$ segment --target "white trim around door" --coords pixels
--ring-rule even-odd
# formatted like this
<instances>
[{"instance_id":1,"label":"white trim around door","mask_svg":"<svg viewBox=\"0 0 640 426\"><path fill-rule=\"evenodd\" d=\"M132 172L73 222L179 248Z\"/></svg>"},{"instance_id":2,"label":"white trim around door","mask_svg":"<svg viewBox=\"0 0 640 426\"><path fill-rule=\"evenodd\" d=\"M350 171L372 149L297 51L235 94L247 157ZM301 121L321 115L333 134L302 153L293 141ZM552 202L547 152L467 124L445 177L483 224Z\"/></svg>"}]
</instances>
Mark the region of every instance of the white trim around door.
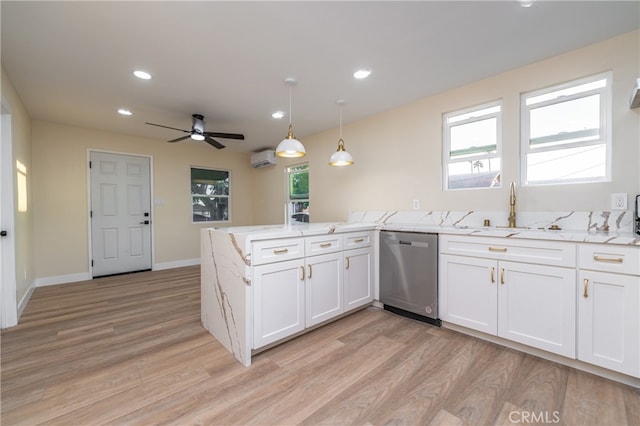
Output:
<instances>
[{"instance_id":1,"label":"white trim around door","mask_svg":"<svg viewBox=\"0 0 640 426\"><path fill-rule=\"evenodd\" d=\"M153 164L151 156L89 149L88 154L88 197L90 273L91 277L95 277L153 269L153 215L152 189Z\"/></svg>"},{"instance_id":2,"label":"white trim around door","mask_svg":"<svg viewBox=\"0 0 640 426\"><path fill-rule=\"evenodd\" d=\"M0 238L0 282L1 304L0 327L5 328L17 325L18 316L17 307L17 290L15 250L14 185L14 164L12 144L12 118L10 105L3 97L1 101L0 170L0 191L2 202L0 206L0 227L4 236Z\"/></svg>"}]
</instances>

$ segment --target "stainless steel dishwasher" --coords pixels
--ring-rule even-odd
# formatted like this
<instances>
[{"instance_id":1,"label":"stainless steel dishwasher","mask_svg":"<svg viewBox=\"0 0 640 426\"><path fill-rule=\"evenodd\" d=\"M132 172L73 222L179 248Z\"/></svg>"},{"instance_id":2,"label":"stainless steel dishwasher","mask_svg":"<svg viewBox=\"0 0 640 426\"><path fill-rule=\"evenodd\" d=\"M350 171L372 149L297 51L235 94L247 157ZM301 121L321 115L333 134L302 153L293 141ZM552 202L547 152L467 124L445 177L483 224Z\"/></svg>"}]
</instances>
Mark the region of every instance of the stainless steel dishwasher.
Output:
<instances>
[{"instance_id":1,"label":"stainless steel dishwasher","mask_svg":"<svg viewBox=\"0 0 640 426\"><path fill-rule=\"evenodd\" d=\"M440 326L441 322L438 313L438 259L437 234L401 232L380 231L380 300L384 305L385 309L398 314Z\"/></svg>"}]
</instances>

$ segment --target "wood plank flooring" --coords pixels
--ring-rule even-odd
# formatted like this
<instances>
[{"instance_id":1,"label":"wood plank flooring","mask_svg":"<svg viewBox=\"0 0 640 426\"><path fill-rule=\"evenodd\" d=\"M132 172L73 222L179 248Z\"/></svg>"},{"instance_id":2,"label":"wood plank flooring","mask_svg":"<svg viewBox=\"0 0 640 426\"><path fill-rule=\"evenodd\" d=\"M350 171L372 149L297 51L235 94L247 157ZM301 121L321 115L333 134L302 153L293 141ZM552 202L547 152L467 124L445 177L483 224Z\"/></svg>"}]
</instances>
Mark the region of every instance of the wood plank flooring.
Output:
<instances>
[{"instance_id":1,"label":"wood plank flooring","mask_svg":"<svg viewBox=\"0 0 640 426\"><path fill-rule=\"evenodd\" d=\"M187 425L388 425L506 425L521 424L608 425L640 425L640 393L636 389L455 332L407 319L375 308L368 308L255 356L251 368L242 367L200 325L199 266L154 272L146 272L36 289L17 327L1 331L1 425L147 425L164 424Z\"/></svg>"}]
</instances>

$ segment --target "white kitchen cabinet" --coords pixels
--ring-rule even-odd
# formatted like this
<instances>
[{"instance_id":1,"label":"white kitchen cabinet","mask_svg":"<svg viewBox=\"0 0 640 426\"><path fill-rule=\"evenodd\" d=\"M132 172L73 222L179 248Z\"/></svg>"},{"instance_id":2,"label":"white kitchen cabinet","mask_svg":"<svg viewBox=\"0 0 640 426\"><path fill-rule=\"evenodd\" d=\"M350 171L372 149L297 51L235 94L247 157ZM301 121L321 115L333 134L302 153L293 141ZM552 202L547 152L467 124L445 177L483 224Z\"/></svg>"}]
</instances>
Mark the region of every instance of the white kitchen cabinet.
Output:
<instances>
[{"instance_id":1,"label":"white kitchen cabinet","mask_svg":"<svg viewBox=\"0 0 640 426\"><path fill-rule=\"evenodd\" d=\"M578 316L578 359L583 361L638 378L640 374L640 249L633 247L615 247L584 244L579 246L579 278L577 284Z\"/></svg>"},{"instance_id":2,"label":"white kitchen cabinet","mask_svg":"<svg viewBox=\"0 0 640 426\"><path fill-rule=\"evenodd\" d=\"M570 357L575 357L575 300L573 291L575 280L575 249L571 250L571 244L534 241L518 241L480 237L440 235L440 310L441 320ZM565 265L568 267L548 266L553 265Z\"/></svg>"},{"instance_id":3,"label":"white kitchen cabinet","mask_svg":"<svg viewBox=\"0 0 640 426\"><path fill-rule=\"evenodd\" d=\"M358 249L347 250L343 253L344 273L343 285L344 287L344 308L345 312L368 304L373 301L374 283L374 251L372 247L366 247Z\"/></svg>"},{"instance_id":4,"label":"white kitchen cabinet","mask_svg":"<svg viewBox=\"0 0 640 426\"><path fill-rule=\"evenodd\" d=\"M306 328L321 323L342 313L344 309L343 298L343 263L342 252L313 256L306 258L305 264L307 273L304 287L305 292Z\"/></svg>"},{"instance_id":5,"label":"white kitchen cabinet","mask_svg":"<svg viewBox=\"0 0 640 426\"><path fill-rule=\"evenodd\" d=\"M252 269L253 349L258 349L334 318L349 310L371 303L373 299L373 231L341 234L331 234L307 237L264 240L254 242L252 247L253 265Z\"/></svg>"},{"instance_id":6,"label":"white kitchen cabinet","mask_svg":"<svg viewBox=\"0 0 640 426\"><path fill-rule=\"evenodd\" d=\"M575 298L574 293L576 273L574 269L503 261L499 261L497 265L498 299L498 336L507 339L575 359L576 326L575 321Z\"/></svg>"},{"instance_id":7,"label":"white kitchen cabinet","mask_svg":"<svg viewBox=\"0 0 640 426\"><path fill-rule=\"evenodd\" d=\"M305 264L304 259L294 260L261 265L253 268L253 347L258 348L282 339L305 329Z\"/></svg>"},{"instance_id":8,"label":"white kitchen cabinet","mask_svg":"<svg viewBox=\"0 0 640 426\"><path fill-rule=\"evenodd\" d=\"M494 335L497 335L497 302L496 265L495 260L449 255L440 255L439 263L440 283L440 299L439 304L440 316L442 320Z\"/></svg>"}]
</instances>

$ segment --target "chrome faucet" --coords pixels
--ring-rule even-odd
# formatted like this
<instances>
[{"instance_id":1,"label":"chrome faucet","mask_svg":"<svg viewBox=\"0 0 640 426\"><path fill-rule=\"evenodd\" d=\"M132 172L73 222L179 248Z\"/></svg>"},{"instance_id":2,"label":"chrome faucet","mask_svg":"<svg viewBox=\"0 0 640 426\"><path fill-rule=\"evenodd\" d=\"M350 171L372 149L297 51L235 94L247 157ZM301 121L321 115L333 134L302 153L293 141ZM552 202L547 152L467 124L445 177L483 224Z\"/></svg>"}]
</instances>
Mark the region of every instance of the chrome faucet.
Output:
<instances>
[{"instance_id":1,"label":"chrome faucet","mask_svg":"<svg viewBox=\"0 0 640 426\"><path fill-rule=\"evenodd\" d=\"M516 204L515 185L513 181L510 186L509 207L510 205L508 220L508 228L516 228Z\"/></svg>"}]
</instances>

